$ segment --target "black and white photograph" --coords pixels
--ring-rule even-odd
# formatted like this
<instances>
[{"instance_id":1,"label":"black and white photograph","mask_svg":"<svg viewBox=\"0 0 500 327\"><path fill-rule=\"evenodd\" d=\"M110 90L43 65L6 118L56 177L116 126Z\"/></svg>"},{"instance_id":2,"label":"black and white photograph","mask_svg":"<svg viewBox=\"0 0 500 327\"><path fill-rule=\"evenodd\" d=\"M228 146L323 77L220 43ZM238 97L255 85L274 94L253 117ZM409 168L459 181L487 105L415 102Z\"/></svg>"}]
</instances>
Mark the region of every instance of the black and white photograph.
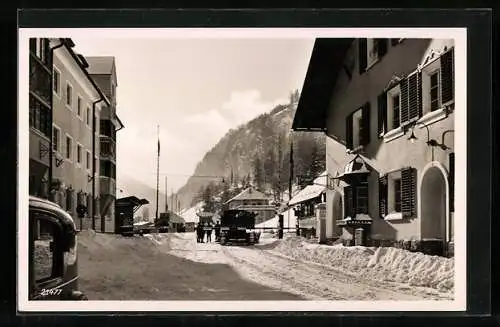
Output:
<instances>
[{"instance_id":1,"label":"black and white photograph","mask_svg":"<svg viewBox=\"0 0 500 327\"><path fill-rule=\"evenodd\" d=\"M66 29L20 28L19 33L19 136L18 303L22 311L245 311L314 310L455 311L466 309L466 31L458 28L336 28L100 29L84 28Z\"/></svg>"}]
</instances>

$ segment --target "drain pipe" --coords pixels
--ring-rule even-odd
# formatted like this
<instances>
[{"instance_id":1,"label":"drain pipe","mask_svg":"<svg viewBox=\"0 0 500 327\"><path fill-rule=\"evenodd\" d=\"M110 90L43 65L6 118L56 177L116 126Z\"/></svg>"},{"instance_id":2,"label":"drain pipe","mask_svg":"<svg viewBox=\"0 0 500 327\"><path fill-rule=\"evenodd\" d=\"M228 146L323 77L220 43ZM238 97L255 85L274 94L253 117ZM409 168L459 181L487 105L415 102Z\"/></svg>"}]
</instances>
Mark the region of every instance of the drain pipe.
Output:
<instances>
[{"instance_id":1,"label":"drain pipe","mask_svg":"<svg viewBox=\"0 0 500 327\"><path fill-rule=\"evenodd\" d=\"M95 232L95 217L96 213L95 198L95 191L96 183L95 185L96 167L96 146L95 148L96 140L96 105L100 102L104 101L104 97L103 99L102 95L100 99L92 103L92 141L93 139L92 146L92 156L93 154L92 163L92 228Z\"/></svg>"},{"instance_id":2,"label":"drain pipe","mask_svg":"<svg viewBox=\"0 0 500 327\"><path fill-rule=\"evenodd\" d=\"M49 138L49 162L48 183L48 192L49 192L48 196L50 201L55 201L52 190L53 168L53 125L54 107L53 103L54 99L53 92L53 65L54 51L61 47L65 45L61 40L61 43L51 48L49 57L50 59L50 71L51 69L50 78L50 89L49 94L51 101L50 105L51 109L50 115L50 120L49 127L50 125Z\"/></svg>"}]
</instances>

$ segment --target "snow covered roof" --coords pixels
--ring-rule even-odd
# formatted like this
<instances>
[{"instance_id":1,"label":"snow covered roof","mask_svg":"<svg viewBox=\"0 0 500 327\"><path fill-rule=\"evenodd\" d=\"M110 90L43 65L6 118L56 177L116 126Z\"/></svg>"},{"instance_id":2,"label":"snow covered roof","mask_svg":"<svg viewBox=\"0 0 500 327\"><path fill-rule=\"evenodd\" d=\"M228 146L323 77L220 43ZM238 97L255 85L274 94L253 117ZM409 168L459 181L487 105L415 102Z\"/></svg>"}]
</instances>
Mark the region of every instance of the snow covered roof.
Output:
<instances>
[{"instance_id":1,"label":"snow covered roof","mask_svg":"<svg viewBox=\"0 0 500 327\"><path fill-rule=\"evenodd\" d=\"M183 217L186 223L197 223L199 220L197 213L202 207L203 206L203 202L198 202L196 205L190 208L183 210L180 214L181 217Z\"/></svg>"},{"instance_id":2,"label":"snow covered roof","mask_svg":"<svg viewBox=\"0 0 500 327\"><path fill-rule=\"evenodd\" d=\"M327 171L325 171L321 174L315 178L312 185L308 185L294 196L289 202L289 205L294 205L317 197L326 191L327 179Z\"/></svg>"},{"instance_id":3,"label":"snow covered roof","mask_svg":"<svg viewBox=\"0 0 500 327\"><path fill-rule=\"evenodd\" d=\"M228 203L235 200L269 200L269 197L264 194L264 193L254 189L253 187L249 187L241 192L237 195L226 202L227 203Z\"/></svg>"}]
</instances>

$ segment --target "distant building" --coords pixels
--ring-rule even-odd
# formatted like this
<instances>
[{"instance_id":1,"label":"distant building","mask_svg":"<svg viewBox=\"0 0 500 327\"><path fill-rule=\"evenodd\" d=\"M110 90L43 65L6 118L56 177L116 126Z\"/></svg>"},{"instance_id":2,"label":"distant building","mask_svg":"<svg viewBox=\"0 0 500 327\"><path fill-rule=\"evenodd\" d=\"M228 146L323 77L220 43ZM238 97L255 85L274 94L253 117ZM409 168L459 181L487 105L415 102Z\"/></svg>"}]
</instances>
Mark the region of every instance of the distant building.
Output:
<instances>
[{"instance_id":1,"label":"distant building","mask_svg":"<svg viewBox=\"0 0 500 327\"><path fill-rule=\"evenodd\" d=\"M85 58L89 65L89 73L103 91L103 92L110 101L109 105L103 107L99 120L100 129L95 130L99 137L99 150L98 154L100 170L99 174L100 180L100 188L99 211L100 221L97 228L104 232L111 232L115 230L117 226L114 220L115 215L116 187L116 132L124 127L117 114L116 87L118 86L117 81L115 58L111 56L95 57L90 56Z\"/></svg>"},{"instance_id":2,"label":"distant building","mask_svg":"<svg viewBox=\"0 0 500 327\"><path fill-rule=\"evenodd\" d=\"M270 204L270 198L263 193L257 190L252 187L248 187L240 193L226 202L225 204L227 205L229 209L235 209L244 210L252 212L256 214L256 224L266 221L272 218L276 215L276 207Z\"/></svg>"},{"instance_id":3,"label":"distant building","mask_svg":"<svg viewBox=\"0 0 500 327\"><path fill-rule=\"evenodd\" d=\"M308 237L315 236L319 236L325 232L324 222L320 221L320 219L324 214L324 205L326 202L326 191L327 172L325 171L316 178L311 183L301 190L289 201L288 205L293 208L301 234Z\"/></svg>"}]
</instances>

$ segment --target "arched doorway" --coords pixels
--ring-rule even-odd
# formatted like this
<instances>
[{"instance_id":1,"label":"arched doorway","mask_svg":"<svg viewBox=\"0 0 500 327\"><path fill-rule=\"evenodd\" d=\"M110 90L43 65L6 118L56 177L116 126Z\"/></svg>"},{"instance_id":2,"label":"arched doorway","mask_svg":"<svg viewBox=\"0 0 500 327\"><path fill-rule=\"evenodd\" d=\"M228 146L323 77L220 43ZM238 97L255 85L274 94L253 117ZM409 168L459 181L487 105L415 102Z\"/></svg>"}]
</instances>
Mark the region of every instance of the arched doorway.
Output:
<instances>
[{"instance_id":1,"label":"arched doorway","mask_svg":"<svg viewBox=\"0 0 500 327\"><path fill-rule=\"evenodd\" d=\"M421 229L421 240L438 240L447 241L447 235L449 234L447 221L448 213L448 184L445 170L439 163L430 163L423 171L423 175L421 180L419 205L420 207Z\"/></svg>"}]
</instances>

